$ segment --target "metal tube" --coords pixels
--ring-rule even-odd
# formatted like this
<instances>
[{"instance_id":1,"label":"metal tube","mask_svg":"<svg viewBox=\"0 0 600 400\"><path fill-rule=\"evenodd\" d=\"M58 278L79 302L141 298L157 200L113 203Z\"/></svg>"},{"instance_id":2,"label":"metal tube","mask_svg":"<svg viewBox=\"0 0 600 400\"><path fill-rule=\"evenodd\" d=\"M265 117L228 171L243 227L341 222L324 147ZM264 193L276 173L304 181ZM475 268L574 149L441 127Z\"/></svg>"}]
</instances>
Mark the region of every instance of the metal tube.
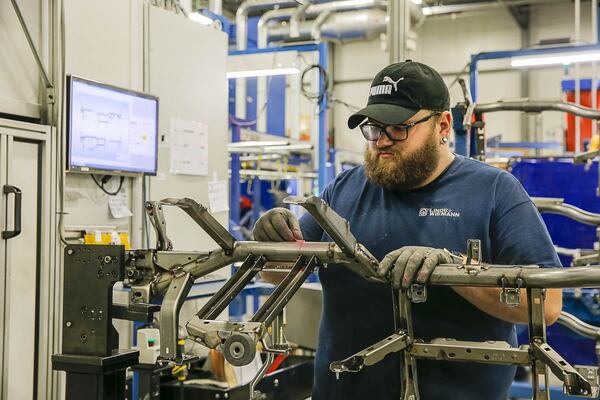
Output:
<instances>
[{"instance_id":1,"label":"metal tube","mask_svg":"<svg viewBox=\"0 0 600 400\"><path fill-rule=\"evenodd\" d=\"M582 321L577 318L573 315L564 311L562 311L557 322L562 325L571 330L579 335L589 338L597 340L600 338L600 327L595 326Z\"/></svg>"},{"instance_id":2,"label":"metal tube","mask_svg":"<svg viewBox=\"0 0 600 400\"><path fill-rule=\"evenodd\" d=\"M267 256L268 261L283 262L295 261L301 255L309 257L313 255L322 263L344 262L346 259L341 250L335 244L327 242L312 242L308 243L300 242L238 242L233 253L233 259L237 261L243 259L250 254L263 254Z\"/></svg>"},{"instance_id":3,"label":"metal tube","mask_svg":"<svg viewBox=\"0 0 600 400\"><path fill-rule=\"evenodd\" d=\"M209 10L214 13L218 15L222 15L222 0L209 0Z\"/></svg>"},{"instance_id":4,"label":"metal tube","mask_svg":"<svg viewBox=\"0 0 600 400\"><path fill-rule=\"evenodd\" d=\"M461 265L444 264L437 267L432 273L429 284L433 285L450 286L502 287L502 278L504 278L506 287L514 288L519 286L523 288L567 288L600 287L600 268L596 267L544 268L539 268L535 266L510 266L490 265L471 276Z\"/></svg>"},{"instance_id":5,"label":"metal tube","mask_svg":"<svg viewBox=\"0 0 600 400\"><path fill-rule=\"evenodd\" d=\"M297 4L295 1L261 0L248 0L239 6L236 12L236 44L238 50L245 50L247 46L247 21L249 12L256 10L262 10L274 7L274 6L287 7L291 7Z\"/></svg>"},{"instance_id":6,"label":"metal tube","mask_svg":"<svg viewBox=\"0 0 600 400\"><path fill-rule=\"evenodd\" d=\"M493 103L477 103L473 112L480 113L484 113L502 111L513 111L536 112L534 113L545 111L560 111L586 118L596 120L600 120L600 110L596 110L573 103L557 101L547 101L525 100L523 101L500 101ZM475 96L472 91L473 98Z\"/></svg>"},{"instance_id":7,"label":"metal tube","mask_svg":"<svg viewBox=\"0 0 600 400\"><path fill-rule=\"evenodd\" d=\"M306 0L305 3L296 8L296 10L290 18L290 27L289 29L290 33L290 37L295 38L300 37L299 26L300 20L304 18L306 10L310 5L310 0Z\"/></svg>"},{"instance_id":8,"label":"metal tube","mask_svg":"<svg viewBox=\"0 0 600 400\"><path fill-rule=\"evenodd\" d=\"M305 17L313 17L318 16L325 12L331 12L357 10L376 8L386 9L387 2L380 0L365 0L358 3L353 0L343 0L328 3L314 4L309 5L304 12ZM264 13L259 20L258 25L258 47L263 48L267 47L269 34L268 29L268 22L275 19L290 19L298 9L294 8L288 8L286 9L272 10Z\"/></svg>"},{"instance_id":9,"label":"metal tube","mask_svg":"<svg viewBox=\"0 0 600 400\"><path fill-rule=\"evenodd\" d=\"M52 88L54 87L50 80L47 72L45 68L42 63L41 59L34 44L30 33L28 29L25 21L16 0L11 0L12 5L14 9L32 53L39 70L43 78L46 88Z\"/></svg>"},{"instance_id":10,"label":"metal tube","mask_svg":"<svg viewBox=\"0 0 600 400\"><path fill-rule=\"evenodd\" d=\"M311 37L316 40L320 40L321 38L321 28L323 24L324 24L331 14L333 12L329 11L326 11L321 14L315 19L313 24L311 28Z\"/></svg>"},{"instance_id":11,"label":"metal tube","mask_svg":"<svg viewBox=\"0 0 600 400\"><path fill-rule=\"evenodd\" d=\"M560 215L568 217L582 223L596 226L600 226L600 214L589 212L569 204L562 203L558 204L542 203L544 204L536 204L537 208L542 213L546 213Z\"/></svg>"}]
</instances>

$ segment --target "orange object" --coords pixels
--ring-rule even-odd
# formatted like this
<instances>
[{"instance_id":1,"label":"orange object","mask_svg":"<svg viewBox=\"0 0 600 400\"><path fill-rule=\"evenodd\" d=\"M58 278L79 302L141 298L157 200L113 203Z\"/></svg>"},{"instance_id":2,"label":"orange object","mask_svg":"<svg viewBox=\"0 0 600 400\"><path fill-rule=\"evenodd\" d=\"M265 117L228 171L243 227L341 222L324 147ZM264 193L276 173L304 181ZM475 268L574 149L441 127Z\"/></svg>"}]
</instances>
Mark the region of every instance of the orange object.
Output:
<instances>
[{"instance_id":1,"label":"orange object","mask_svg":"<svg viewBox=\"0 0 600 400\"><path fill-rule=\"evenodd\" d=\"M575 152L575 118L572 114L567 114L567 130L565 134L566 151ZM591 138L592 134L592 125L593 121L589 119L581 118L579 119L580 127L580 141L581 151L584 150L583 144ZM580 90L580 105L587 107L591 107L592 105L591 90ZM569 91L566 94L566 101L575 103L575 92ZM600 105L600 92L596 90L596 104Z\"/></svg>"}]
</instances>

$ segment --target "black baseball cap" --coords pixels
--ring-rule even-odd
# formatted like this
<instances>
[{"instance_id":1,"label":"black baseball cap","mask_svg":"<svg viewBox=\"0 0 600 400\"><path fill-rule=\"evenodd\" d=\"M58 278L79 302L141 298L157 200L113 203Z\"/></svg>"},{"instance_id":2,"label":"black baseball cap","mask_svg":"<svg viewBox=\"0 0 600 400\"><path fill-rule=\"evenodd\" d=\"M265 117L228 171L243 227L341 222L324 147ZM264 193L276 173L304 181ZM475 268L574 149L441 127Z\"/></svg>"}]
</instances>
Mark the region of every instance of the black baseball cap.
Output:
<instances>
[{"instance_id":1,"label":"black baseball cap","mask_svg":"<svg viewBox=\"0 0 600 400\"><path fill-rule=\"evenodd\" d=\"M386 67L377 74L371 84L367 106L354 114L348 120L348 127L353 130L367 117L386 125L392 125L401 124L422 109L426 109L434 111L444 111L450 108L450 98L448 89L439 73L432 68L424 64L410 60L392 64Z\"/></svg>"}]
</instances>

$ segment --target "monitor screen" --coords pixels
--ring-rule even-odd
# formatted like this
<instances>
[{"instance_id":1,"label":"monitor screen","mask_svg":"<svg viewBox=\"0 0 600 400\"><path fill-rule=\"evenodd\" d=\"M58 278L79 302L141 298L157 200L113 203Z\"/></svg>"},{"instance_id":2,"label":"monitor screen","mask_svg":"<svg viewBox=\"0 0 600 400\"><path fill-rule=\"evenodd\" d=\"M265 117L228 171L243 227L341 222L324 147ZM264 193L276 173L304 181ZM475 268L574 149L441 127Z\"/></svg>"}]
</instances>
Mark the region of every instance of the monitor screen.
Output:
<instances>
[{"instance_id":1,"label":"monitor screen","mask_svg":"<svg viewBox=\"0 0 600 400\"><path fill-rule=\"evenodd\" d=\"M70 75L68 87L68 150L69 170L110 174L127 173L144 173L152 175L156 174L157 164L158 118L158 97L102 84Z\"/></svg>"}]
</instances>

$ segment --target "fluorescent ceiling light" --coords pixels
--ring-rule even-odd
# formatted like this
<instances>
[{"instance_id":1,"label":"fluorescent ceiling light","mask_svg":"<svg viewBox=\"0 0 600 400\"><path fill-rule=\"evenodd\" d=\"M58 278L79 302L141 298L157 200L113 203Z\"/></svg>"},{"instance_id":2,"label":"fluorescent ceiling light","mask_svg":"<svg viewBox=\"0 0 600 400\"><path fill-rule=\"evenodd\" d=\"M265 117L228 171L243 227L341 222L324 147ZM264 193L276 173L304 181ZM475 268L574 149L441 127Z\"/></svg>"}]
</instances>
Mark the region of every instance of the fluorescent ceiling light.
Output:
<instances>
[{"instance_id":1,"label":"fluorescent ceiling light","mask_svg":"<svg viewBox=\"0 0 600 400\"><path fill-rule=\"evenodd\" d=\"M582 63L596 61L600 61L600 52L588 52L584 53L569 53L544 56L521 57L513 58L511 60L511 67L517 67L541 66L552 65L568 65L572 63Z\"/></svg>"},{"instance_id":2,"label":"fluorescent ceiling light","mask_svg":"<svg viewBox=\"0 0 600 400\"><path fill-rule=\"evenodd\" d=\"M230 148L235 148L256 147L280 146L290 145L290 141L285 141L245 141L229 143L228 146Z\"/></svg>"},{"instance_id":3,"label":"fluorescent ceiling light","mask_svg":"<svg viewBox=\"0 0 600 400\"><path fill-rule=\"evenodd\" d=\"M189 18L195 22L197 22L203 25L211 25L214 21L210 18L197 12L193 12L188 15Z\"/></svg>"},{"instance_id":4,"label":"fluorescent ceiling light","mask_svg":"<svg viewBox=\"0 0 600 400\"><path fill-rule=\"evenodd\" d=\"M275 69L271 69L251 70L241 71L227 72L227 78L240 78L253 77L266 76L285 75L298 74L300 71L296 68L277 68Z\"/></svg>"},{"instance_id":5,"label":"fluorescent ceiling light","mask_svg":"<svg viewBox=\"0 0 600 400\"><path fill-rule=\"evenodd\" d=\"M422 0L411 0L411 2L417 5L421 5L422 4Z\"/></svg>"}]
</instances>

